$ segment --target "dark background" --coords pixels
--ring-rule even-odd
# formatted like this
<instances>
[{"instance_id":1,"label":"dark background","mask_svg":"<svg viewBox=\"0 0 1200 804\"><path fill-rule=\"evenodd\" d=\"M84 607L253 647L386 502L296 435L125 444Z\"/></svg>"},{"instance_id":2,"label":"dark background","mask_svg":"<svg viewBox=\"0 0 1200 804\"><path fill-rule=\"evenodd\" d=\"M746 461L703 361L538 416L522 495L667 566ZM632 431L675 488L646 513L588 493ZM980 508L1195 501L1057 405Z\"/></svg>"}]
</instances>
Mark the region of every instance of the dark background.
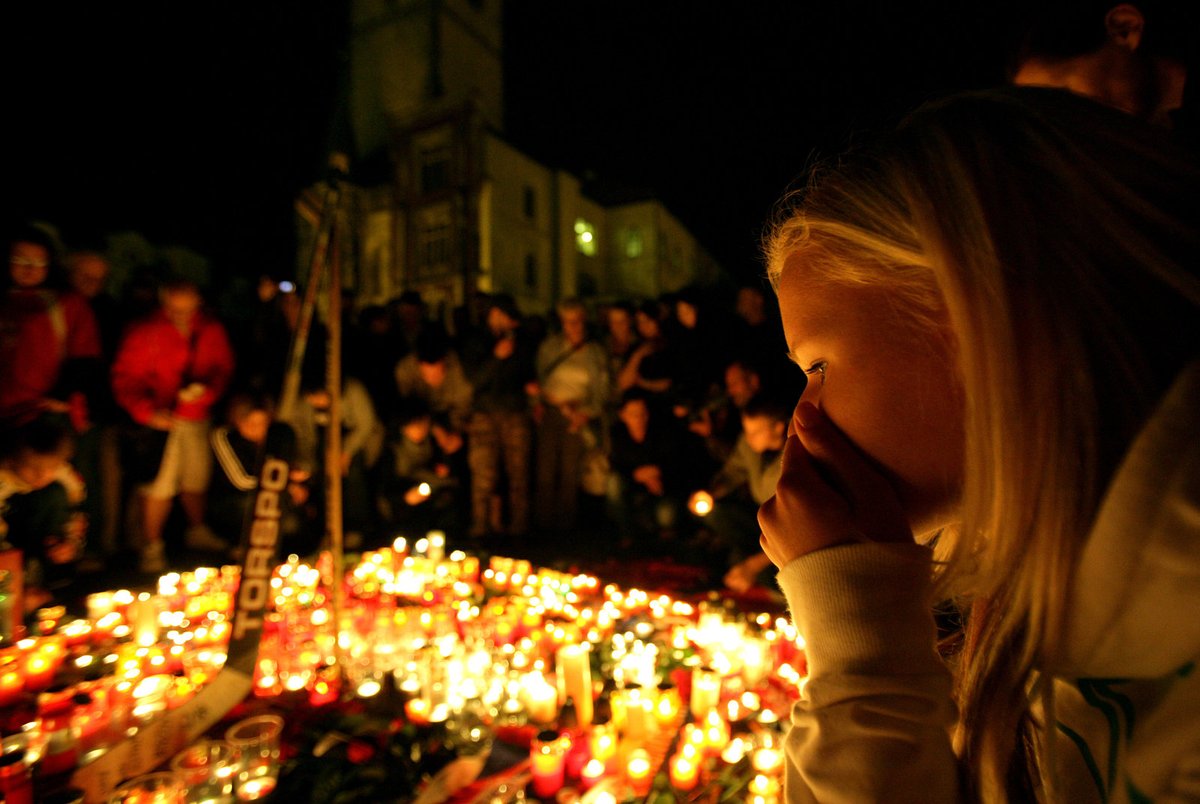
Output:
<instances>
[{"instance_id":1,"label":"dark background","mask_svg":"<svg viewBox=\"0 0 1200 804\"><path fill-rule=\"evenodd\" d=\"M505 15L506 138L537 158L607 184L652 191L682 219L722 264L739 276L757 271L757 240L770 206L813 155L833 151L857 131L892 120L925 98L949 91L1001 83L1013 17L1010 3L942 2L619 2L591 3L508 0ZM155 243L186 245L210 258L218 274L290 269L293 262L293 197L319 176L330 144L340 65L345 57L346 3L169 3L153 5L58 6L0 11L4 34L5 222L35 217L55 223L74 247L111 230L139 230Z\"/></svg>"}]
</instances>

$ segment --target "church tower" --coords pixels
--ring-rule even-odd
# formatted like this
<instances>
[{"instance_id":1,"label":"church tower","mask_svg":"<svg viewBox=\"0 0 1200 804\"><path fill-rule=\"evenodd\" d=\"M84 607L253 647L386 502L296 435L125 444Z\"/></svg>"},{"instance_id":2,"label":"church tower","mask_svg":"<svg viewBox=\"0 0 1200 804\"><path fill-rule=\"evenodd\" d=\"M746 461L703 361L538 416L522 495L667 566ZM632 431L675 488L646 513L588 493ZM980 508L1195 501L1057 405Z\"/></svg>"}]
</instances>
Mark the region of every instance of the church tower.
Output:
<instances>
[{"instance_id":1,"label":"church tower","mask_svg":"<svg viewBox=\"0 0 1200 804\"><path fill-rule=\"evenodd\" d=\"M499 132L503 129L502 39L502 0L354 0L351 10L350 107L356 149L361 159L391 145L395 131L471 107L485 125Z\"/></svg>"}]
</instances>

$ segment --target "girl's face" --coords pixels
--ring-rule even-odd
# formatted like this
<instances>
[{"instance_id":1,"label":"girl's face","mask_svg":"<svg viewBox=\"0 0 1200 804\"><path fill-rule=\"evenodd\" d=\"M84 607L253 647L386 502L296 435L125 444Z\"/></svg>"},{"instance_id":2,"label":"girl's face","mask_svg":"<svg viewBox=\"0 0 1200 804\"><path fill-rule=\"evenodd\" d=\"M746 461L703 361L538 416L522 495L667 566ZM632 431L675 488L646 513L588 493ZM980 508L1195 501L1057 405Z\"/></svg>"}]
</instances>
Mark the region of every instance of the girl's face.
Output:
<instances>
[{"instance_id":1,"label":"girl's face","mask_svg":"<svg viewBox=\"0 0 1200 804\"><path fill-rule=\"evenodd\" d=\"M795 255L785 265L779 289L780 308L790 356L809 377L801 399L815 404L882 471L896 490L916 536L927 535L957 519L963 472L964 432L964 401L949 325L923 330L899 321L895 311L896 296L885 289L836 285L807 279Z\"/></svg>"},{"instance_id":2,"label":"girl's face","mask_svg":"<svg viewBox=\"0 0 1200 804\"><path fill-rule=\"evenodd\" d=\"M17 242L12 245L10 253L10 275L15 286L19 288L31 288L40 286L45 282L48 275L49 255L46 248L36 243L24 242Z\"/></svg>"}]
</instances>

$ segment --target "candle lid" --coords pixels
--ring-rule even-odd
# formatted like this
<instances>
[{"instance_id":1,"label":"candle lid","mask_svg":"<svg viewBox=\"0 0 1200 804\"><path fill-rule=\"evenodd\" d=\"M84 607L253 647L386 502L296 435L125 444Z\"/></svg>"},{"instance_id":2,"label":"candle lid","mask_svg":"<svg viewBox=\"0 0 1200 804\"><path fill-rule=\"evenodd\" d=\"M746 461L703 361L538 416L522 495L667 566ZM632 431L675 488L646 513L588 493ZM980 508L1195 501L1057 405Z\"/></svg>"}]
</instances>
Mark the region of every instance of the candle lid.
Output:
<instances>
[{"instance_id":1,"label":"candle lid","mask_svg":"<svg viewBox=\"0 0 1200 804\"><path fill-rule=\"evenodd\" d=\"M551 743L557 741L559 738L559 732L548 729L537 733L535 740L542 743Z\"/></svg>"},{"instance_id":2,"label":"candle lid","mask_svg":"<svg viewBox=\"0 0 1200 804\"><path fill-rule=\"evenodd\" d=\"M14 765L20 764L24 764L26 753L25 749L18 749L0 754L0 773L4 772L5 770Z\"/></svg>"}]
</instances>

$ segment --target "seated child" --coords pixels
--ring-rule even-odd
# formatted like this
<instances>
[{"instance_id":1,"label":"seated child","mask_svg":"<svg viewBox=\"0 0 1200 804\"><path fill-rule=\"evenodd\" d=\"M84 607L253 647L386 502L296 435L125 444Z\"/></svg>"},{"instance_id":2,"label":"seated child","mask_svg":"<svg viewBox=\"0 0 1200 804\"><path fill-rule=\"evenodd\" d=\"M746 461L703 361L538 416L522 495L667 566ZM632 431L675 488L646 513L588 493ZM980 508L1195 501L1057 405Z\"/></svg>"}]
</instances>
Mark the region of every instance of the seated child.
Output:
<instances>
[{"instance_id":1,"label":"seated child","mask_svg":"<svg viewBox=\"0 0 1200 804\"><path fill-rule=\"evenodd\" d=\"M433 416L426 402L418 397L408 397L399 403L389 438L391 461L390 471L385 479L382 505L386 518L394 530L400 530L406 535L418 535L433 528L456 533L461 527L460 507L457 503L460 486L460 475L433 435Z\"/></svg>"},{"instance_id":2,"label":"seated child","mask_svg":"<svg viewBox=\"0 0 1200 804\"><path fill-rule=\"evenodd\" d=\"M68 462L73 448L73 436L69 425L58 416L44 415L28 423L8 428L0 437L0 504L0 546L22 550L24 563L25 606L28 613L52 601L55 592L69 585L74 576L75 563L83 548L86 532L86 518L77 510L86 495L81 479Z\"/></svg>"},{"instance_id":3,"label":"seated child","mask_svg":"<svg viewBox=\"0 0 1200 804\"><path fill-rule=\"evenodd\" d=\"M707 546L712 565L730 568L724 575L724 583L735 592L744 592L754 584L758 575L771 565L759 548L760 531L757 520L758 507L774 494L781 470L780 460L792 408L786 401L764 394L757 394L741 410L743 431L732 454L705 490L694 492L688 500L688 509L703 520L705 530L712 536Z\"/></svg>"},{"instance_id":4,"label":"seated child","mask_svg":"<svg viewBox=\"0 0 1200 804\"><path fill-rule=\"evenodd\" d=\"M700 442L695 436L684 432L673 417L652 413L650 393L638 388L625 391L617 409L617 419L611 427L611 472L608 499L609 512L617 527L621 546L624 550L662 548L673 539L683 507L685 491L692 486L694 467L703 465ZM689 446L694 446L692 455L687 454Z\"/></svg>"},{"instance_id":5,"label":"seated child","mask_svg":"<svg viewBox=\"0 0 1200 804\"><path fill-rule=\"evenodd\" d=\"M288 492L283 498L283 512L279 524L282 550L303 554L313 551L317 545L319 530L314 512L308 510L309 490L307 484L310 474L306 469L295 465L295 434L288 425L273 420L273 401L266 396L241 393L231 397L227 409L227 424L213 429L210 438L217 468L210 481L206 517L211 528L231 549L237 545L257 491L260 453L268 442L273 454L291 464Z\"/></svg>"}]
</instances>

